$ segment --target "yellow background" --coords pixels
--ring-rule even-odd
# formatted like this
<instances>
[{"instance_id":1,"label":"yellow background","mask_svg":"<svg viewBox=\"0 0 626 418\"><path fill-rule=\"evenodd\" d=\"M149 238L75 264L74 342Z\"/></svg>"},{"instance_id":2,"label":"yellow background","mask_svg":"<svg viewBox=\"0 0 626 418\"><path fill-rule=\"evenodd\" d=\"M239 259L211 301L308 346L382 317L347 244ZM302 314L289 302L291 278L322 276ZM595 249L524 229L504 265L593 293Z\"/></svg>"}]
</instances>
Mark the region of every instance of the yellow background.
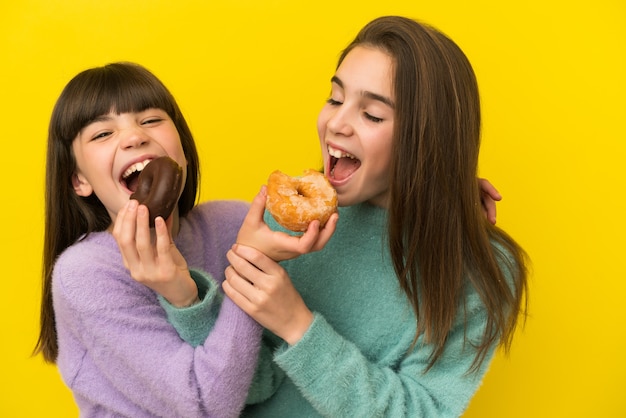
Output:
<instances>
[{"instance_id":1,"label":"yellow background","mask_svg":"<svg viewBox=\"0 0 626 418\"><path fill-rule=\"evenodd\" d=\"M403 14L429 22L450 35L466 51L479 77L485 120L480 174L492 181L505 197L498 207L498 224L512 234L528 251L533 261L530 316L525 330L518 334L510 357L498 355L465 417L626 417L626 302L624 166L626 162L626 5L623 0L569 1L532 0L521 2L448 0L436 1L329 1L301 2L286 0L191 1L121 0L13 0L0 5L0 107L2 150L0 158L2 235L0 301L0 417L70 417L79 414L55 367L29 356L37 337L43 224L43 195L46 131L52 106L66 81L85 68L119 60L137 61L155 72L173 92L186 115L197 140L202 159L202 200L221 198L250 199L273 169L279 168L292 174L320 164L315 126L316 114L326 97L338 53L367 21L382 14Z\"/></svg>"}]
</instances>

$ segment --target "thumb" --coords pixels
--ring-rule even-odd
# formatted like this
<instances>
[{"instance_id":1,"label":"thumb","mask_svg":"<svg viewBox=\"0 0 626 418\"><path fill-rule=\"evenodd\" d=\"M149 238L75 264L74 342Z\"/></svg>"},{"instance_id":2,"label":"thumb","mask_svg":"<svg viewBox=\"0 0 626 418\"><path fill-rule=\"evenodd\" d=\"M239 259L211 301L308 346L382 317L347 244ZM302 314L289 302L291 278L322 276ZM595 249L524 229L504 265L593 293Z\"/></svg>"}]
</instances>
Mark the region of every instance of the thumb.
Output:
<instances>
[{"instance_id":1,"label":"thumb","mask_svg":"<svg viewBox=\"0 0 626 418\"><path fill-rule=\"evenodd\" d=\"M251 203L248 213L246 216L244 223L251 222L255 223L262 222L265 209L267 194L267 190L266 186L262 186L260 191L257 194Z\"/></svg>"}]
</instances>

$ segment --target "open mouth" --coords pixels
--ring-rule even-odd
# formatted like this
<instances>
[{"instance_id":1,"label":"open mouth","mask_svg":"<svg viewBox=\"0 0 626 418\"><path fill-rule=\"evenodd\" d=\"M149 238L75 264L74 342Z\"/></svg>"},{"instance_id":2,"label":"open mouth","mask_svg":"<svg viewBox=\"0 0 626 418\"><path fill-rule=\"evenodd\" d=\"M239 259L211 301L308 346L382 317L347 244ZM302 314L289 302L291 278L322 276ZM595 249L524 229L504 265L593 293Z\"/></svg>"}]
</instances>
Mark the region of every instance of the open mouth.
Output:
<instances>
[{"instance_id":1,"label":"open mouth","mask_svg":"<svg viewBox=\"0 0 626 418\"><path fill-rule=\"evenodd\" d=\"M357 170L358 170L361 164L360 160L351 154L334 148L328 144L328 152L330 157L329 174L330 179L337 181L345 180L353 174Z\"/></svg>"},{"instance_id":2,"label":"open mouth","mask_svg":"<svg viewBox=\"0 0 626 418\"><path fill-rule=\"evenodd\" d=\"M146 160L139 162L133 164L126 169L122 175L120 181L127 189L134 193L137 189L138 185L138 179L139 175L143 170L153 159L146 159Z\"/></svg>"}]
</instances>

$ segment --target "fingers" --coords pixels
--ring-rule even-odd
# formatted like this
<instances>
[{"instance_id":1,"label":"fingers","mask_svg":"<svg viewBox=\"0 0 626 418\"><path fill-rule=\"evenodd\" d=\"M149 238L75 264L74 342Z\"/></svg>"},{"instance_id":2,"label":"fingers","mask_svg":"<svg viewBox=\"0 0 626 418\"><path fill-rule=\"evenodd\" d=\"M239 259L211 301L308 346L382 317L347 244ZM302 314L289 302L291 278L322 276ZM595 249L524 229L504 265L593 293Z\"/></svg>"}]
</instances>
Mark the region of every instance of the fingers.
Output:
<instances>
[{"instance_id":1,"label":"fingers","mask_svg":"<svg viewBox=\"0 0 626 418\"><path fill-rule=\"evenodd\" d=\"M292 283L285 270L272 260L253 248L240 245L234 245L227 255L231 265L225 271L226 280L222 284L225 293L237 305L263 326L292 345L299 340L309 327L313 319L313 315Z\"/></svg>"},{"instance_id":2,"label":"fingers","mask_svg":"<svg viewBox=\"0 0 626 418\"><path fill-rule=\"evenodd\" d=\"M137 215L135 235L135 241L138 254L140 260L148 260L154 257L154 251L151 240L151 236L149 226L149 211L145 205L139 205L137 208Z\"/></svg>"},{"instance_id":3,"label":"fingers","mask_svg":"<svg viewBox=\"0 0 626 418\"><path fill-rule=\"evenodd\" d=\"M232 266L229 266L225 271L226 280L223 281L222 288L227 296L246 313L251 314L254 307L249 298L250 292L254 290L254 286L239 276Z\"/></svg>"},{"instance_id":4,"label":"fingers","mask_svg":"<svg viewBox=\"0 0 626 418\"><path fill-rule=\"evenodd\" d=\"M261 252L251 247L235 244L227 253L227 258L231 265L237 272L242 277L255 284L261 281L265 273L270 274L278 268L278 264Z\"/></svg>"},{"instance_id":5,"label":"fingers","mask_svg":"<svg viewBox=\"0 0 626 418\"><path fill-rule=\"evenodd\" d=\"M259 248L265 248L266 241L264 237L265 233L269 230L263 219L265 210L266 192L266 188L264 185L252 201L241 227L238 233L236 242Z\"/></svg>"},{"instance_id":6,"label":"fingers","mask_svg":"<svg viewBox=\"0 0 626 418\"><path fill-rule=\"evenodd\" d=\"M255 284L252 280L256 280L261 285L259 276L263 272L253 267L251 267L257 271L247 275L255 277L244 277L232 264L225 269L225 279L221 285L226 295L245 312L253 316L253 314L258 302L259 291ZM237 255L232 250L227 252L227 256L239 269L250 271L243 267L246 262Z\"/></svg>"},{"instance_id":7,"label":"fingers","mask_svg":"<svg viewBox=\"0 0 626 418\"><path fill-rule=\"evenodd\" d=\"M157 254L161 257L169 254L171 248L172 240L168 226L165 221L162 217L157 217L155 220L155 224L156 244Z\"/></svg>"},{"instance_id":8,"label":"fingers","mask_svg":"<svg viewBox=\"0 0 626 418\"><path fill-rule=\"evenodd\" d=\"M486 179L480 178L479 181L479 185L481 190L481 194L486 194L487 195L492 199L496 201L500 201L502 198L501 194L500 194L494 186Z\"/></svg>"},{"instance_id":9,"label":"fingers","mask_svg":"<svg viewBox=\"0 0 626 418\"><path fill-rule=\"evenodd\" d=\"M112 232L118 244L125 266L134 280L145 285L161 295L173 305L180 307L190 306L198 300L198 292L197 287L191 276L185 260L174 244L171 235L172 221L167 222L161 217L155 218L155 225L153 231L149 225L149 215L147 207L143 205L138 205L137 201L132 200L117 213Z\"/></svg>"},{"instance_id":10,"label":"fingers","mask_svg":"<svg viewBox=\"0 0 626 418\"><path fill-rule=\"evenodd\" d=\"M257 194L251 203L248 213L245 218L244 222L251 222L255 223L262 222L264 214L266 201L266 186L262 186L261 189Z\"/></svg>"},{"instance_id":11,"label":"fingers","mask_svg":"<svg viewBox=\"0 0 626 418\"><path fill-rule=\"evenodd\" d=\"M122 207L116 216L112 233L116 240L120 233L122 228L121 227L122 220L127 212L130 201L127 204Z\"/></svg>"},{"instance_id":12,"label":"fingers","mask_svg":"<svg viewBox=\"0 0 626 418\"><path fill-rule=\"evenodd\" d=\"M338 213L333 213L327 222L322 230L320 230L319 236L315 244L312 248L313 251L318 251L324 248L324 247L328 242L334 233L335 232L339 216Z\"/></svg>"},{"instance_id":13,"label":"fingers","mask_svg":"<svg viewBox=\"0 0 626 418\"><path fill-rule=\"evenodd\" d=\"M487 180L479 177L480 196L483 209L485 215L490 223L495 225L496 221L496 201L500 201L502 198L501 194L497 191L495 187Z\"/></svg>"},{"instance_id":14,"label":"fingers","mask_svg":"<svg viewBox=\"0 0 626 418\"><path fill-rule=\"evenodd\" d=\"M182 268L186 268L186 261L174 259L171 252L172 244L171 236L166 222L159 216L155 221L154 237L149 226L149 213L147 207L140 205L134 200L130 200L128 204L118 212L113 230L113 234L119 246L124 265L136 280L143 281L150 277L154 278L164 274L169 274L174 270L171 266L178 264Z\"/></svg>"},{"instance_id":15,"label":"fingers","mask_svg":"<svg viewBox=\"0 0 626 418\"><path fill-rule=\"evenodd\" d=\"M276 279L280 277L284 277L286 274L283 268L275 261L261 252L254 248L236 244L227 253L227 259L238 275L254 286L258 290L267 292L274 288L277 282Z\"/></svg>"},{"instance_id":16,"label":"fingers","mask_svg":"<svg viewBox=\"0 0 626 418\"><path fill-rule=\"evenodd\" d=\"M252 202L247 215L238 233L236 243L258 249L272 260L279 261L287 260L312 251L319 251L324 247L334 233L338 216L334 213L325 227L320 229L320 222L316 220L310 223L304 234L294 235L284 232L271 230L264 220L267 191L266 186L263 186Z\"/></svg>"},{"instance_id":17,"label":"fingers","mask_svg":"<svg viewBox=\"0 0 626 418\"><path fill-rule=\"evenodd\" d=\"M338 219L338 213L333 213L326 223L323 228L320 229L319 225L319 221L315 220L310 223L306 232L301 236L296 238L298 241L298 247L301 254L308 253L312 251L319 251L326 245L334 233Z\"/></svg>"},{"instance_id":18,"label":"fingers","mask_svg":"<svg viewBox=\"0 0 626 418\"><path fill-rule=\"evenodd\" d=\"M310 222L308 226L306 231L302 235L298 236L288 236L288 239L292 240L297 243L297 246L302 254L309 252L313 247L318 239L320 234L320 222L317 220L313 220L315 221Z\"/></svg>"},{"instance_id":19,"label":"fingers","mask_svg":"<svg viewBox=\"0 0 626 418\"><path fill-rule=\"evenodd\" d=\"M496 203L489 195L484 195L481 197L481 201L485 215L490 223L496 225Z\"/></svg>"}]
</instances>

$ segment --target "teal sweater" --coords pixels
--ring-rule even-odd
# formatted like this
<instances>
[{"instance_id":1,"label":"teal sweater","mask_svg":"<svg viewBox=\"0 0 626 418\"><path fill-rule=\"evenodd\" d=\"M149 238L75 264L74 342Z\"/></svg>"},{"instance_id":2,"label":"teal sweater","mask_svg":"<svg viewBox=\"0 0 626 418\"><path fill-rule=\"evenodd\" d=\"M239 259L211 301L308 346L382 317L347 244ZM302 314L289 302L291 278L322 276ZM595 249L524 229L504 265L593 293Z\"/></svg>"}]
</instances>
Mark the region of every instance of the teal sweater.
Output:
<instances>
[{"instance_id":1,"label":"teal sweater","mask_svg":"<svg viewBox=\"0 0 626 418\"><path fill-rule=\"evenodd\" d=\"M478 342L483 332L486 320L485 308L473 288L466 291L466 310L461 309L447 342L444 354L429 371L425 372L431 350L420 337L415 349L407 353L413 341L416 330L415 318L410 303L399 287L391 262L386 239L386 210L366 204L341 208L337 231L323 250L282 263L308 306L315 314L312 325L300 341L292 347L266 331L264 349L248 402L258 402L245 408L244 417L422 417L457 417L462 414L479 385L494 351L493 346L479 372L467 373L477 353L466 340ZM261 400L270 386L275 386L275 392L269 399ZM270 216L265 218L272 229L280 229Z\"/></svg>"}]
</instances>

